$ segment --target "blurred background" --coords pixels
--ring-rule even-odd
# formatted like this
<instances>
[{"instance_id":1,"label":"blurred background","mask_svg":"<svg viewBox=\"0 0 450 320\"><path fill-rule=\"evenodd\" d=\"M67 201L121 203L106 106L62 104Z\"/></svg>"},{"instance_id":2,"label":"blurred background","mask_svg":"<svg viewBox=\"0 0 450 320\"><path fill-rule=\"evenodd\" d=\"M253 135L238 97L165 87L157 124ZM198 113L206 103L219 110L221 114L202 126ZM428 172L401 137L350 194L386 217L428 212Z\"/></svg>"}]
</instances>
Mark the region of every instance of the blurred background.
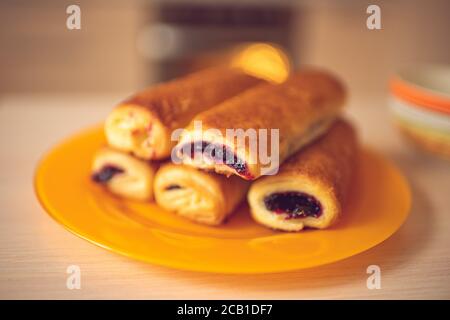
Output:
<instances>
[{"instance_id":1,"label":"blurred background","mask_svg":"<svg viewBox=\"0 0 450 320\"><path fill-rule=\"evenodd\" d=\"M436 63L450 63L449 19L450 1L444 0L419 1L415 0L379 1L373 2L381 7L382 30L368 30L366 26L366 9L372 2L352 0L334 1L236 0L196 1L167 0L163 1L140 0L122 1L79 0L75 1L18 1L2 0L0 4L0 94L13 93L93 93L132 92L148 84L168 79L195 69L233 60L254 43L271 43L272 47L252 46L253 50L265 50L268 56L288 56L292 65L313 64L329 68L344 78L352 92L385 91L389 76L402 66L421 62ZM81 30L67 30L66 25L66 7L75 3L81 7Z\"/></svg>"}]
</instances>

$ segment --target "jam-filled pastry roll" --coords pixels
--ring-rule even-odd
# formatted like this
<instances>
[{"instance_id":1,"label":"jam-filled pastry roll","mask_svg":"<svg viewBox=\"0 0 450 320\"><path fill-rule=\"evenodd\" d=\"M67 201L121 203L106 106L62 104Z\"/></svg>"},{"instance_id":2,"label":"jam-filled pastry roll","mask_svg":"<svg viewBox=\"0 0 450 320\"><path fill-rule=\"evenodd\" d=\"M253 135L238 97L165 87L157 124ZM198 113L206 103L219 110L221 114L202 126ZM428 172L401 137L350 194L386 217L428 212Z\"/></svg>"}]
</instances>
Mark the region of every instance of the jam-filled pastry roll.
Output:
<instances>
[{"instance_id":1,"label":"jam-filled pastry roll","mask_svg":"<svg viewBox=\"0 0 450 320\"><path fill-rule=\"evenodd\" d=\"M203 169L213 170L219 173L229 175L234 174L248 180L253 180L262 175L277 173L278 165L305 145L325 132L333 122L343 106L345 99L345 90L341 82L328 73L313 69L307 69L295 73L282 84L266 84L255 87L208 110L197 115L183 133L176 149L177 155L183 163ZM244 140L238 137L239 130L247 135ZM239 129L232 136L229 129ZM278 129L279 136L271 135L277 131L272 129ZM270 158L263 159L260 154L264 154Z\"/></svg>"},{"instance_id":2,"label":"jam-filled pastry roll","mask_svg":"<svg viewBox=\"0 0 450 320\"><path fill-rule=\"evenodd\" d=\"M140 200L153 200L153 181L156 169L156 164L150 164L149 162L138 159L129 154L118 151L108 147L104 147L97 152L94 156L91 171L91 180L98 184L105 186L108 191L125 198Z\"/></svg>"},{"instance_id":3,"label":"jam-filled pastry roll","mask_svg":"<svg viewBox=\"0 0 450 320\"><path fill-rule=\"evenodd\" d=\"M263 81L235 69L223 67L205 70L152 87L145 89L130 97L115 108L107 117L104 128L106 137L109 145L123 151L132 153L138 157L145 159L163 159L169 157L172 148L177 142L171 140L171 135L174 129L184 128L195 115Z\"/></svg>"},{"instance_id":4,"label":"jam-filled pastry roll","mask_svg":"<svg viewBox=\"0 0 450 320\"><path fill-rule=\"evenodd\" d=\"M352 173L357 161L357 141L355 132L351 125L343 120L338 120L324 136L290 158L282 165L278 174L274 176L265 176L253 183L248 194L248 200L253 218L258 222L270 228L288 231L299 231L305 227L309 227L321 229L326 228L333 224L341 213L344 202L348 192Z\"/></svg>"},{"instance_id":5,"label":"jam-filled pastry roll","mask_svg":"<svg viewBox=\"0 0 450 320\"><path fill-rule=\"evenodd\" d=\"M155 198L158 205L166 210L174 212L184 217L197 222L209 225L220 225L230 215L245 198L250 183L237 177L232 177L228 178L222 175L218 175L214 173L202 171L185 165L178 165L171 163L166 163L157 172L154 183Z\"/></svg>"}]
</instances>

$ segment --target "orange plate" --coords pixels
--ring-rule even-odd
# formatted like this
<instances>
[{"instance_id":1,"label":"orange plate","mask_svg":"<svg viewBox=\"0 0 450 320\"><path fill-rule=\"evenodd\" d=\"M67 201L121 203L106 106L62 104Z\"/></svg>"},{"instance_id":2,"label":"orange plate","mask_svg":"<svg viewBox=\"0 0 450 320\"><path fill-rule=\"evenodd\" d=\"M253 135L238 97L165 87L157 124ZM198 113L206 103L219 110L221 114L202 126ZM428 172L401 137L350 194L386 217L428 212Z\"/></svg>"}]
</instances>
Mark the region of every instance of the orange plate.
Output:
<instances>
[{"instance_id":1,"label":"orange plate","mask_svg":"<svg viewBox=\"0 0 450 320\"><path fill-rule=\"evenodd\" d=\"M43 206L53 218L73 233L104 248L139 260L180 269L222 273L257 273L278 272L313 267L337 261L362 252L378 244L393 234L407 218L410 206L410 192L407 182L396 168L381 156L369 150L362 151L349 202L341 219L334 227L326 230L308 230L297 233L286 233L269 230L253 222L248 213L248 207L244 205L222 227L211 227L193 223L166 211L153 204L124 200L113 196L89 181L92 154L105 143L101 128L97 127L76 135L53 149L38 165L35 180L36 193Z\"/></svg>"}]
</instances>

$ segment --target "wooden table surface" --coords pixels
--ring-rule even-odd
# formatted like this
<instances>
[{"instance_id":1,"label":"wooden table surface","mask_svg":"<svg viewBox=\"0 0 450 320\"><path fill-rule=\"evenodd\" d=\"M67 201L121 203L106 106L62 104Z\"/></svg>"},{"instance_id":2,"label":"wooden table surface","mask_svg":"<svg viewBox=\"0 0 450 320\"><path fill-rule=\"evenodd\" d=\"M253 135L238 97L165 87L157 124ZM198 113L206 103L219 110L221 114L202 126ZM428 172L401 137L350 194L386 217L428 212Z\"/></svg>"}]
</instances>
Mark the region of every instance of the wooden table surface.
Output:
<instances>
[{"instance_id":1,"label":"wooden table surface","mask_svg":"<svg viewBox=\"0 0 450 320\"><path fill-rule=\"evenodd\" d=\"M351 100L348 115L356 122L364 142L383 153L400 167L410 182L413 194L413 205L411 214L404 226L389 239L371 250L340 262L316 268L287 273L238 276L180 271L134 261L95 246L71 234L51 219L40 206L34 194L32 181L36 163L46 150L63 138L84 127L101 121L113 105L123 94L111 96L0 96L0 144L1 148L0 171L0 298L57 299L143 298L150 299L252 299L379 298L450 298L450 163L417 152L402 139L390 124L386 104L386 97L381 95L362 95ZM366 269L369 265L378 265L381 269L381 289L369 290L366 285L367 276ZM68 265L78 265L81 270L81 289L69 290L66 286Z\"/></svg>"}]
</instances>

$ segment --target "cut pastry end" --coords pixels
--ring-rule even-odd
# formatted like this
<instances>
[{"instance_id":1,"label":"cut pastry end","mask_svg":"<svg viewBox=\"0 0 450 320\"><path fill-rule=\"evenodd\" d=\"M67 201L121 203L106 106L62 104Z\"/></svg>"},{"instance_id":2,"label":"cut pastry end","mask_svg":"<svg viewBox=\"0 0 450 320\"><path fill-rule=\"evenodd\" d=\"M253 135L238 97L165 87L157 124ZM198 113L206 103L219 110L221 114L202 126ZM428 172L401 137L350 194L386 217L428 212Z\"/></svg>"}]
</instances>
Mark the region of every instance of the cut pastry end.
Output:
<instances>
[{"instance_id":1,"label":"cut pastry end","mask_svg":"<svg viewBox=\"0 0 450 320\"><path fill-rule=\"evenodd\" d=\"M273 181L273 176L270 184L264 182L264 178L260 181L255 182L256 186L252 186L248 194L248 200L250 204L252 217L258 222L270 228L285 231L300 231L306 227L310 228L323 229L327 228L335 222L340 214L341 209L334 194L328 191L323 190L330 190L324 187L320 187L320 183L312 183L300 178L295 181Z\"/></svg>"},{"instance_id":2,"label":"cut pastry end","mask_svg":"<svg viewBox=\"0 0 450 320\"><path fill-rule=\"evenodd\" d=\"M177 146L177 156L182 159L183 163L187 165L205 170L211 171L228 176L236 175L246 180L251 180L255 179L254 170L255 170L254 166L249 165L247 161L242 157L236 154L231 147L221 142L217 142L201 140L182 142Z\"/></svg>"},{"instance_id":3,"label":"cut pastry end","mask_svg":"<svg viewBox=\"0 0 450 320\"><path fill-rule=\"evenodd\" d=\"M158 205L168 211L174 212L179 215L199 223L215 226L220 225L225 219L227 215L225 200L219 191L220 187L217 181L209 173L190 168L169 163L161 167L156 174L154 186L155 192L155 198Z\"/></svg>"},{"instance_id":4,"label":"cut pastry end","mask_svg":"<svg viewBox=\"0 0 450 320\"><path fill-rule=\"evenodd\" d=\"M123 197L137 200L148 201L153 199L153 190L152 186L155 168L153 166L144 161L137 159L132 156L106 147L99 150L94 157L91 170L92 173L91 178L93 182L103 186L112 193Z\"/></svg>"},{"instance_id":5,"label":"cut pastry end","mask_svg":"<svg viewBox=\"0 0 450 320\"><path fill-rule=\"evenodd\" d=\"M107 118L104 126L106 139L110 146L125 152L129 152L142 159L161 159L169 157L172 145L169 135L166 130L157 117L148 110L142 107L130 104L132 105L122 105L111 112Z\"/></svg>"}]
</instances>

